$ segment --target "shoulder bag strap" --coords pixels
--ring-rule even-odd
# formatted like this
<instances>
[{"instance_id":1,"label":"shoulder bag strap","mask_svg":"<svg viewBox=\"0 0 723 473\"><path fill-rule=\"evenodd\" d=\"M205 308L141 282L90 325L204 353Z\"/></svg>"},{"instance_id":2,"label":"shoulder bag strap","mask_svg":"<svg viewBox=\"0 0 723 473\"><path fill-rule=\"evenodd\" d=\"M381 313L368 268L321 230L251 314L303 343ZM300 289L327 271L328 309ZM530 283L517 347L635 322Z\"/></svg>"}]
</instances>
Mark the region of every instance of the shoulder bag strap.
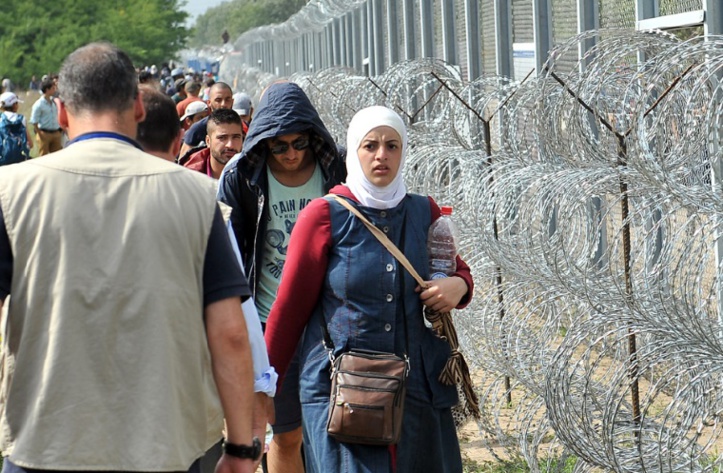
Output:
<instances>
[{"instance_id":1,"label":"shoulder bag strap","mask_svg":"<svg viewBox=\"0 0 723 473\"><path fill-rule=\"evenodd\" d=\"M336 201L345 207L362 221L364 224L371 232L400 263L405 267L421 287L426 287L425 281L421 277L412 265L404 255L379 228L374 225L357 209L345 199L337 195L333 195Z\"/></svg>"}]
</instances>

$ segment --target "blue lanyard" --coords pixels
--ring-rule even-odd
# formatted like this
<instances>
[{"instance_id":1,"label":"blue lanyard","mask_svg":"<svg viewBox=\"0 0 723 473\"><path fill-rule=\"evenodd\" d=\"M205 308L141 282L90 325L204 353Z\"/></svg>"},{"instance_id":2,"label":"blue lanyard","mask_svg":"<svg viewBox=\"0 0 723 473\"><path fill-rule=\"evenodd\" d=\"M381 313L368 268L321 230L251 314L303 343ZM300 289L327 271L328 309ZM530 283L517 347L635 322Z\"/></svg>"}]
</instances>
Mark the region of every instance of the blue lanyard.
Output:
<instances>
[{"instance_id":1,"label":"blue lanyard","mask_svg":"<svg viewBox=\"0 0 723 473\"><path fill-rule=\"evenodd\" d=\"M67 142L66 147L79 142L94 139L98 139L107 138L114 139L125 142L143 151L141 145L134 140L124 135L118 133L112 132L102 131L104 132L91 132L83 134Z\"/></svg>"}]
</instances>

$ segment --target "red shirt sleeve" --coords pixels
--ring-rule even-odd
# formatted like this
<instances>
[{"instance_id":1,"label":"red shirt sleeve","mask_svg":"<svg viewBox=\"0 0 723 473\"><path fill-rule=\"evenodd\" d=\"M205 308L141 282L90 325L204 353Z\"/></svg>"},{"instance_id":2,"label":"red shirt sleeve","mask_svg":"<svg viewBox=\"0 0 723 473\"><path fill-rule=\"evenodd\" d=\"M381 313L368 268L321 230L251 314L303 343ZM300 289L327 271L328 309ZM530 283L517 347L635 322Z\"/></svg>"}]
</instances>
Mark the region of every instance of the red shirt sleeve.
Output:
<instances>
[{"instance_id":1,"label":"red shirt sleeve","mask_svg":"<svg viewBox=\"0 0 723 473\"><path fill-rule=\"evenodd\" d=\"M320 198L312 201L301 211L290 237L287 255L276 299L273 304L266 323L265 336L269 357L270 365L274 367L279 375L279 386L293 356L299 340L317 304L328 265L328 253L331 243L331 227L329 205L327 201Z\"/></svg>"},{"instance_id":2,"label":"red shirt sleeve","mask_svg":"<svg viewBox=\"0 0 723 473\"><path fill-rule=\"evenodd\" d=\"M457 265L456 264L457 269L453 276L457 276L463 279L467 285L468 289L467 293L462 298L456 308L458 309L462 309L467 306L471 299L474 287L474 283L469 266L457 255L456 259ZM432 224L440 217L441 213L440 209L436 202L430 197L429 198L431 209Z\"/></svg>"}]
</instances>

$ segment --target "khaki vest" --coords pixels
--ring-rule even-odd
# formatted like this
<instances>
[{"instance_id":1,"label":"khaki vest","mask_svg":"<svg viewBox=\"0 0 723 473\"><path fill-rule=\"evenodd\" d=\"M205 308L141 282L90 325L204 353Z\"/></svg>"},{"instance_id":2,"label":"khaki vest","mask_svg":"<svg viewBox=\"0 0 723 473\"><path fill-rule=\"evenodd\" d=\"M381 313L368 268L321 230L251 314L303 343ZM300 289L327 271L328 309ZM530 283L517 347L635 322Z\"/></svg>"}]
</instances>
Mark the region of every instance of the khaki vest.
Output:
<instances>
[{"instance_id":1,"label":"khaki vest","mask_svg":"<svg viewBox=\"0 0 723 473\"><path fill-rule=\"evenodd\" d=\"M150 155L116 139L94 139L79 142L55 154L0 169L0 201L14 257L12 287L2 328L3 353L0 392L0 437L3 453L20 466L38 469L183 471L221 437L222 412L213 380L203 318L203 271L205 251L216 205L214 183L207 177Z\"/></svg>"}]
</instances>

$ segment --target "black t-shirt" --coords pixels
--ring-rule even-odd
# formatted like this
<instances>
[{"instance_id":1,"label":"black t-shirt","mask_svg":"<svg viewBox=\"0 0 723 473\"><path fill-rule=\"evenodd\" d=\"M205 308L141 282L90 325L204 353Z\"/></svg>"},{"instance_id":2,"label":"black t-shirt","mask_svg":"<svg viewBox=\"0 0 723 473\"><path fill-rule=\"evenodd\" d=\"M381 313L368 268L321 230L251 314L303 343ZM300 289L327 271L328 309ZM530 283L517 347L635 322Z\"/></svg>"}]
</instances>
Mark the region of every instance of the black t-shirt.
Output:
<instances>
[{"instance_id":1,"label":"black t-shirt","mask_svg":"<svg viewBox=\"0 0 723 473\"><path fill-rule=\"evenodd\" d=\"M228 235L220 210L216 208L205 256L203 273L204 307L212 303L231 297L240 297L245 300L251 293L246 279L239 266L231 245ZM13 268L13 256L3 214L0 207L0 302L10 293Z\"/></svg>"}]
</instances>

